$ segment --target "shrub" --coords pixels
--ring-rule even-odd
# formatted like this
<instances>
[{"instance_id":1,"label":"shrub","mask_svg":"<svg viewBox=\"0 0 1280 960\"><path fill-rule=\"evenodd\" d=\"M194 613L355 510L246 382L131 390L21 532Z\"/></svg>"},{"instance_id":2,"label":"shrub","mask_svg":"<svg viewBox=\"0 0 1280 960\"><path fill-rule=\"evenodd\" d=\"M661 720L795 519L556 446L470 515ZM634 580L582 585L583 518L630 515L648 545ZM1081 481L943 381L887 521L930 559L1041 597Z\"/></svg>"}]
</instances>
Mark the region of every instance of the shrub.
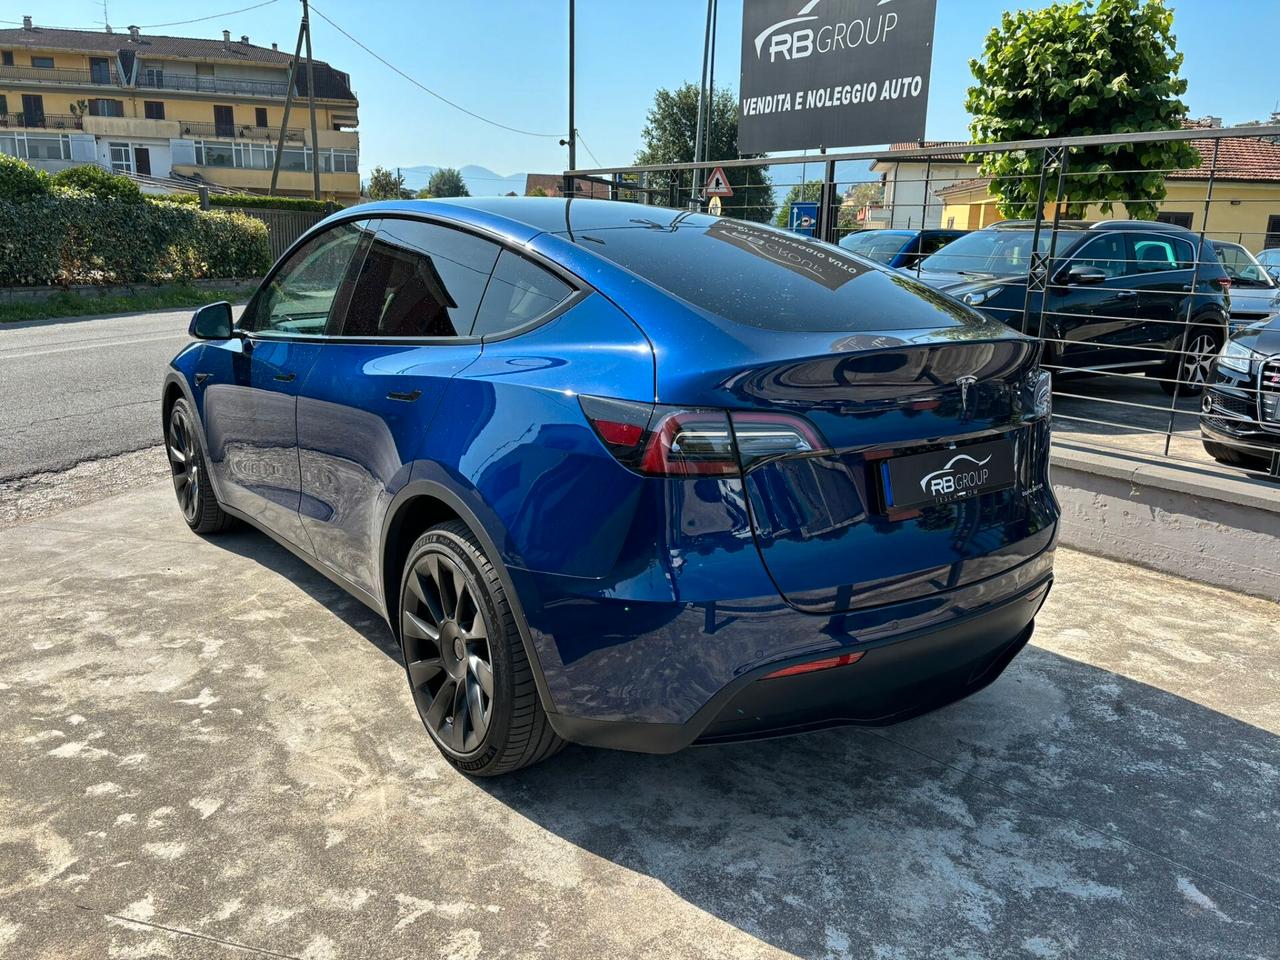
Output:
<instances>
[{"instance_id":1,"label":"shrub","mask_svg":"<svg viewBox=\"0 0 1280 960\"><path fill-rule=\"evenodd\" d=\"M271 264L266 224L251 217L233 212L204 211L180 204L98 197L66 186L56 193L19 202L0 201L0 285L38 284L109 283L260 276Z\"/></svg>"},{"instance_id":2,"label":"shrub","mask_svg":"<svg viewBox=\"0 0 1280 960\"><path fill-rule=\"evenodd\" d=\"M253 194L210 194L210 206L239 207L262 209L279 209L318 212L329 212L342 209L342 205L329 201L319 201L307 198L272 196ZM162 199L176 203L198 205L199 199L197 194L167 194Z\"/></svg>"},{"instance_id":3,"label":"shrub","mask_svg":"<svg viewBox=\"0 0 1280 960\"><path fill-rule=\"evenodd\" d=\"M53 174L50 178L51 185L56 188L68 188L83 191L100 199L115 199L132 202L142 202L143 195L138 185L127 177L112 173L95 165L84 165L66 169Z\"/></svg>"},{"instance_id":4,"label":"shrub","mask_svg":"<svg viewBox=\"0 0 1280 960\"><path fill-rule=\"evenodd\" d=\"M49 194L48 176L24 161L6 154L0 154L0 201L22 202Z\"/></svg>"}]
</instances>

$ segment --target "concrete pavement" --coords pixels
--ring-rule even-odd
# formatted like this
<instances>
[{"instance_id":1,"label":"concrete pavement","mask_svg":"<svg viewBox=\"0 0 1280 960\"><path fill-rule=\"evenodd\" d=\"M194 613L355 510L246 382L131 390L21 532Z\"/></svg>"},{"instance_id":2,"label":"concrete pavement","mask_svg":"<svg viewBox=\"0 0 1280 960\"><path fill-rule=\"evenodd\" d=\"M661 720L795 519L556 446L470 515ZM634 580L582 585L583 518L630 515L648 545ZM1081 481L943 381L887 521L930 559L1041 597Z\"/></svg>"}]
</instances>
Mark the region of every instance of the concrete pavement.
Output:
<instances>
[{"instance_id":1,"label":"concrete pavement","mask_svg":"<svg viewBox=\"0 0 1280 960\"><path fill-rule=\"evenodd\" d=\"M377 617L259 534L245 530L206 542L185 530L165 482L0 533L0 877L0 957L460 957L798 957L1275 958L1280 942L1280 607L1067 550L1033 644L988 691L931 716L883 730L851 730L653 757L571 748L544 765L497 782L472 783L441 761L419 726L387 630Z\"/></svg>"}]
</instances>

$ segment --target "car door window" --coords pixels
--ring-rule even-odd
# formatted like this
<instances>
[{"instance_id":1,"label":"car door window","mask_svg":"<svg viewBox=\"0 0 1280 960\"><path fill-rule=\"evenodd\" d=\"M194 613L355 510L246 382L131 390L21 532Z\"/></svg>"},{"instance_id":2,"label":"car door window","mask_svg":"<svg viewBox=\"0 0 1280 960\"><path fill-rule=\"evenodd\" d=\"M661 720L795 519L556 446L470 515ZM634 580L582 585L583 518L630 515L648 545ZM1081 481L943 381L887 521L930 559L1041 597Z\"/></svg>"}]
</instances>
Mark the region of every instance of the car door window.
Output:
<instances>
[{"instance_id":1,"label":"car door window","mask_svg":"<svg viewBox=\"0 0 1280 960\"><path fill-rule=\"evenodd\" d=\"M573 288L550 272L527 259L510 251L502 251L483 297L472 333L476 336L494 335L528 324L552 310L572 294Z\"/></svg>"},{"instance_id":2,"label":"car door window","mask_svg":"<svg viewBox=\"0 0 1280 960\"><path fill-rule=\"evenodd\" d=\"M247 308L240 324L241 328L250 332L314 336L323 335L331 311L341 288L353 255L365 230L360 224L348 222L337 225L314 237L293 253L288 260L257 293Z\"/></svg>"},{"instance_id":3,"label":"car door window","mask_svg":"<svg viewBox=\"0 0 1280 960\"><path fill-rule=\"evenodd\" d=\"M501 248L494 243L455 229L421 221L405 219L383 219L364 257L341 330L343 337L396 338L425 338L469 336L486 286Z\"/></svg>"},{"instance_id":4,"label":"car door window","mask_svg":"<svg viewBox=\"0 0 1280 960\"><path fill-rule=\"evenodd\" d=\"M1124 237L1120 234L1104 234L1089 240L1072 259L1074 263L1102 270L1108 279L1120 277L1129 272L1127 262L1127 250Z\"/></svg>"},{"instance_id":5,"label":"car door window","mask_svg":"<svg viewBox=\"0 0 1280 960\"><path fill-rule=\"evenodd\" d=\"M1131 273L1140 275L1146 273L1186 269L1190 269L1194 261L1193 249L1190 244L1178 238L1138 234L1132 236Z\"/></svg>"}]
</instances>

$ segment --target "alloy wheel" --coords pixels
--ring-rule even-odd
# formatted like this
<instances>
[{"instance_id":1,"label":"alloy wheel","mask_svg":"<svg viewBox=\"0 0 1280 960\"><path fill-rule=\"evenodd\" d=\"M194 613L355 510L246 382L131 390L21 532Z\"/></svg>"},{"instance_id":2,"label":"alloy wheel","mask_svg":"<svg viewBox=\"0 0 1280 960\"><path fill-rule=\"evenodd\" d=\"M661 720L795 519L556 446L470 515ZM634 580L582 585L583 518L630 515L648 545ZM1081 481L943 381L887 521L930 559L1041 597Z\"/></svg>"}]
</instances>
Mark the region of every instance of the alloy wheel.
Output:
<instances>
[{"instance_id":1,"label":"alloy wheel","mask_svg":"<svg viewBox=\"0 0 1280 960\"><path fill-rule=\"evenodd\" d=\"M189 420L181 409L175 408L170 419L167 448L176 496L185 517L190 523L194 523L199 505L200 467L196 453L194 436Z\"/></svg>"},{"instance_id":2,"label":"alloy wheel","mask_svg":"<svg viewBox=\"0 0 1280 960\"><path fill-rule=\"evenodd\" d=\"M401 604L401 627L406 665L415 702L426 725L438 741L458 755L478 750L489 728L493 708L494 676L487 627L477 598L458 563L444 554L429 549L417 559L410 571Z\"/></svg>"},{"instance_id":3,"label":"alloy wheel","mask_svg":"<svg viewBox=\"0 0 1280 960\"><path fill-rule=\"evenodd\" d=\"M1184 356L1179 378L1193 388L1198 388L1207 383L1214 358L1217 352L1216 340L1210 333L1200 333L1189 345Z\"/></svg>"}]
</instances>

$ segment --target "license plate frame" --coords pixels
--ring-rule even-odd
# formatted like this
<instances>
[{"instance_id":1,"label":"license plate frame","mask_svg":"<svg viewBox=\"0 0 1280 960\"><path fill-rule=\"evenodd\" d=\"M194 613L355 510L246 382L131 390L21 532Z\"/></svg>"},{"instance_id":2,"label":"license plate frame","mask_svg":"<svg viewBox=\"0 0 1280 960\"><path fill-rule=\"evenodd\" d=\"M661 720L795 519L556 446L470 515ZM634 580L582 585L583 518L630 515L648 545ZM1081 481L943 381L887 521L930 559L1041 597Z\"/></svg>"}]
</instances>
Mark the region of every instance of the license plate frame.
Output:
<instances>
[{"instance_id":1,"label":"license plate frame","mask_svg":"<svg viewBox=\"0 0 1280 960\"><path fill-rule=\"evenodd\" d=\"M1012 437L1007 436L954 448L949 447L884 459L880 465L882 498L887 512L892 513L948 504L1009 488L1016 484L1018 475L1015 443Z\"/></svg>"}]
</instances>

